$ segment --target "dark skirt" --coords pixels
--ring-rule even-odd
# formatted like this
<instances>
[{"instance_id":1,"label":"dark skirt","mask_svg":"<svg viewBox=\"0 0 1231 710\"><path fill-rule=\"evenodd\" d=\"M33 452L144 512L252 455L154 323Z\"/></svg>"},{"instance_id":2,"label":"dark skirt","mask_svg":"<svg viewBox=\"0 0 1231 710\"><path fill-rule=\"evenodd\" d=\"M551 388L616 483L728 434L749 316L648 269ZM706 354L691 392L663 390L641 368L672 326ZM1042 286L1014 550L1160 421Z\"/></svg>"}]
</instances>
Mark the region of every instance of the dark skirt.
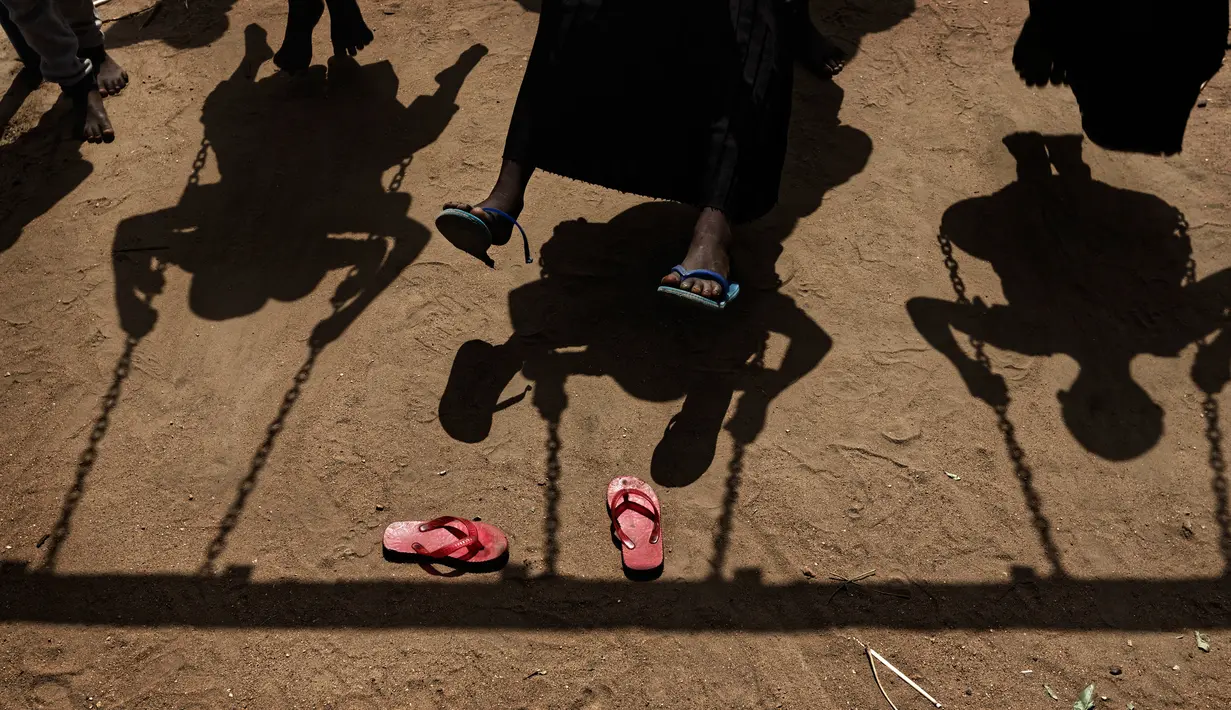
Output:
<instances>
[{"instance_id":1,"label":"dark skirt","mask_svg":"<svg viewBox=\"0 0 1231 710\"><path fill-rule=\"evenodd\" d=\"M786 1L782 0L545 0L534 45L512 117L503 157L566 177L633 194L720 209L738 223L764 216L776 203L786 145L792 89L792 61L787 35Z\"/></svg>"},{"instance_id":2,"label":"dark skirt","mask_svg":"<svg viewBox=\"0 0 1231 710\"><path fill-rule=\"evenodd\" d=\"M1190 114L1205 83L1220 69L1226 49L1229 20L1227 0L1031 0L1030 22L1037 25L1038 34L1061 69L1079 105L1086 134L1096 144L1106 149L1155 154L1172 154L1180 152Z\"/></svg>"}]
</instances>

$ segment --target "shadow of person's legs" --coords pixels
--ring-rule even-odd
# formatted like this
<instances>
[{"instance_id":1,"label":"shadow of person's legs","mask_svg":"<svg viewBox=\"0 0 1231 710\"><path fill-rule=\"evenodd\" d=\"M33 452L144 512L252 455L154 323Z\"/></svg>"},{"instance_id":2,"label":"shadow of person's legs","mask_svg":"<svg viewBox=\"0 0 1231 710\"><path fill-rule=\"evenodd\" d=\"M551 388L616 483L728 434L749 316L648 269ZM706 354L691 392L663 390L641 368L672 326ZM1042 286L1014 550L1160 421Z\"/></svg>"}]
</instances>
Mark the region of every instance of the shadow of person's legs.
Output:
<instances>
[{"instance_id":1,"label":"shadow of person's legs","mask_svg":"<svg viewBox=\"0 0 1231 710\"><path fill-rule=\"evenodd\" d=\"M651 474L655 482L668 487L686 486L696 481L709 467L715 455L718 437L727 414L734 392L731 375L699 373L687 388L687 394L680 412L672 418L654 451L651 461Z\"/></svg>"},{"instance_id":2,"label":"shadow of person's legs","mask_svg":"<svg viewBox=\"0 0 1231 710\"><path fill-rule=\"evenodd\" d=\"M37 125L0 149L0 185L4 186L4 199L0 201L0 253L17 242L26 226L47 212L82 183L93 172L93 166L81 156L79 141L64 140L64 125L71 110L71 101L63 94L55 105L42 116ZM18 96L24 99L19 90L13 100Z\"/></svg>"}]
</instances>

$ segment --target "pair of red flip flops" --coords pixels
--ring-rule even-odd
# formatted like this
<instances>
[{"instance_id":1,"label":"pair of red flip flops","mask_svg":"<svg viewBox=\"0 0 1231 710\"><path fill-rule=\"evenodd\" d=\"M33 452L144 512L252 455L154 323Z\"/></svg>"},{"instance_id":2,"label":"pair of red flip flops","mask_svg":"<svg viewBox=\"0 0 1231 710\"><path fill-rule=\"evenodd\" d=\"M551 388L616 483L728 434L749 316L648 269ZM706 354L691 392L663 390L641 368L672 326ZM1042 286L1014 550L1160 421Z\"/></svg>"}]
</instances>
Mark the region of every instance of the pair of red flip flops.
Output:
<instances>
[{"instance_id":1,"label":"pair of red flip flops","mask_svg":"<svg viewBox=\"0 0 1231 710\"><path fill-rule=\"evenodd\" d=\"M508 558L508 538L500 528L485 522L468 520L451 516L443 516L430 521L395 522L387 527L383 540L386 550L409 556L431 575L451 577L466 573L496 569ZM606 497L613 537L619 543L625 568L639 572L648 572L662 567L664 559L662 541L661 506L651 486L636 477L620 477L610 481ZM437 563L451 570L443 572L436 568Z\"/></svg>"}]
</instances>

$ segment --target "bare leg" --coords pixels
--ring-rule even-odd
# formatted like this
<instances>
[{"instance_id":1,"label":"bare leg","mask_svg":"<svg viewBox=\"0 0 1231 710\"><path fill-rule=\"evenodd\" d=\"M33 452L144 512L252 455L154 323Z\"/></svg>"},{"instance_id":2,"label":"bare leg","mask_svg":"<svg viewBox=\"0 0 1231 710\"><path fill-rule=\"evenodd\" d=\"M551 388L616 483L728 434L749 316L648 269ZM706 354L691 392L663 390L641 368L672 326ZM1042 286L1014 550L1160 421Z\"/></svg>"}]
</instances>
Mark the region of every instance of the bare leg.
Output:
<instances>
[{"instance_id":1,"label":"bare leg","mask_svg":"<svg viewBox=\"0 0 1231 710\"><path fill-rule=\"evenodd\" d=\"M274 57L274 64L284 71L293 72L301 71L309 67L312 57L312 33L324 11L324 0L289 0L286 30L283 44Z\"/></svg>"},{"instance_id":2,"label":"bare leg","mask_svg":"<svg viewBox=\"0 0 1231 710\"><path fill-rule=\"evenodd\" d=\"M78 55L91 62L100 93L103 97L117 94L127 86L129 78L124 68L106 52L104 47L105 39L101 30L102 22L91 2L84 0L59 0L58 7L66 23L70 26L78 41Z\"/></svg>"},{"instance_id":3,"label":"bare leg","mask_svg":"<svg viewBox=\"0 0 1231 710\"><path fill-rule=\"evenodd\" d=\"M687 270L706 269L727 276L729 272L729 250L733 241L733 233L728 217L720 210L711 207L703 209L695 226L693 239L688 252L681 264ZM671 272L662 279L662 284L683 289L713 300L720 300L724 295L722 287L718 282L702 277L681 280L679 273Z\"/></svg>"},{"instance_id":4,"label":"bare leg","mask_svg":"<svg viewBox=\"0 0 1231 710\"><path fill-rule=\"evenodd\" d=\"M91 60L95 71L98 88L102 96L109 96L116 95L128 85L129 77L125 69L106 52L103 44L96 47L81 49L80 55Z\"/></svg>"},{"instance_id":5,"label":"bare leg","mask_svg":"<svg viewBox=\"0 0 1231 710\"><path fill-rule=\"evenodd\" d=\"M335 56L354 56L374 40L374 35L364 20L356 0L326 0L329 7L331 27L331 38Z\"/></svg>"}]
</instances>

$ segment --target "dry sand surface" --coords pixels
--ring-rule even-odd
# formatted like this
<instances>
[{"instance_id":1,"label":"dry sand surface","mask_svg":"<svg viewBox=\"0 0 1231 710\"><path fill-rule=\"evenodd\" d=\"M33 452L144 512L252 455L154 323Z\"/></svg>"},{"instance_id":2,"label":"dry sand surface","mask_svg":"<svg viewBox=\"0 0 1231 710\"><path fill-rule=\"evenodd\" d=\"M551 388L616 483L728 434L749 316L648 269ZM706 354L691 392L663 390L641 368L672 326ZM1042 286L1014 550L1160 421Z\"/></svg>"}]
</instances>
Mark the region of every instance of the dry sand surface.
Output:
<instances>
[{"instance_id":1,"label":"dry sand surface","mask_svg":"<svg viewBox=\"0 0 1231 710\"><path fill-rule=\"evenodd\" d=\"M286 4L275 0L173 0L160 11L108 23L111 47L134 81L107 105L120 137L110 146L69 143L55 87L40 88L15 115L0 146L0 708L886 708L859 643L876 648L949 708L1069 708L1085 685L1096 682L1099 709L1231 707L1231 546L1216 407L1193 380L1218 380L1219 342L1196 348L1230 302L1231 84L1225 71L1208 85L1179 156L1166 159L1108 153L1078 139L1080 117L1068 90L1028 90L1009 61L1027 4L1020 0L816 0L812 13L855 57L834 84L797 72L791 143L779 210L749 230L737 262L746 295L720 320L667 308L653 297L655 279L683 255L689 212L543 174L532 181L525 221L538 261L526 266L517 243L496 250L494 271L453 249L431 226L446 199L480 199L492 181L538 17L530 0L362 0L377 41L357 58L293 81L276 73L264 45L280 43ZM504 572L442 580L381 557L384 526L444 513L481 518L508 531L512 554ZM628 581L610 538L602 493L615 474L651 480L665 508L666 568L658 581ZM502 403L489 425L475 409L440 407L443 395L483 390ZM886 691L903 710L928 703L883 670ZM115 0L103 7L109 19L141 11L146 0ZM3 86L19 68L7 46L0 49ZM980 364L962 330L979 333L988 364ZM951 269L967 295L990 308L957 304ZM954 259L947 267L937 238L943 221ZM317 32L317 63L329 54L325 24ZM994 404L999 375L1007 383L1008 405ZM876 570L855 588L832 581Z\"/></svg>"}]
</instances>

